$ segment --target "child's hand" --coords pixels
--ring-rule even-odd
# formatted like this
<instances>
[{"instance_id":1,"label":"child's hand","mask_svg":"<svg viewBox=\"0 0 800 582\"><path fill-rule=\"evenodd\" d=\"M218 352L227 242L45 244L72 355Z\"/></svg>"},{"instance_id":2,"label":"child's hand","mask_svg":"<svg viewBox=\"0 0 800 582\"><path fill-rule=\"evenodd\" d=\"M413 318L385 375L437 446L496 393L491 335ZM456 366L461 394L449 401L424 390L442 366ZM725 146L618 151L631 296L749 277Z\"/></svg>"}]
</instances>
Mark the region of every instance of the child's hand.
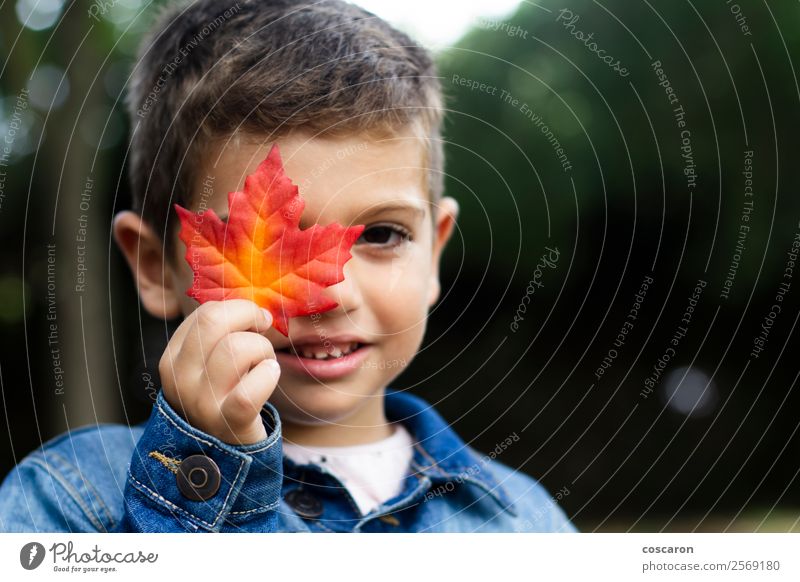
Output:
<instances>
[{"instance_id":1,"label":"child's hand","mask_svg":"<svg viewBox=\"0 0 800 582\"><path fill-rule=\"evenodd\" d=\"M280 373L271 342L264 335L272 323L271 315L251 301L240 299L222 301L210 301L201 305L181 323L168 344L159 364L159 369L165 400L193 426L229 444L252 444L267 437L259 412L275 389Z\"/></svg>"}]
</instances>

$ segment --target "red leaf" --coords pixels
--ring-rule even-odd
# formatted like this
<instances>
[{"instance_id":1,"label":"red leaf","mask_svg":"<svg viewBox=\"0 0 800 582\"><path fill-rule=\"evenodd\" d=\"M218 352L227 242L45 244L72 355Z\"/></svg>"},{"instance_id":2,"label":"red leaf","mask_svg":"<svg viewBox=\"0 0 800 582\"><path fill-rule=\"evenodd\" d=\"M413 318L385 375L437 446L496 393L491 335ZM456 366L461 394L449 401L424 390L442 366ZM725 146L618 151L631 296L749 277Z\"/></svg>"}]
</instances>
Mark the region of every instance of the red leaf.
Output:
<instances>
[{"instance_id":1,"label":"red leaf","mask_svg":"<svg viewBox=\"0 0 800 582\"><path fill-rule=\"evenodd\" d=\"M186 293L200 302L240 298L249 299L273 314L273 327L288 337L288 318L325 312L337 307L337 303L324 296L323 289L344 280L343 265L351 258L350 249L364 229L364 224L346 228L336 223L324 226L316 225L301 231L298 226L305 204L296 187L285 174L277 144L274 144L255 172L246 178L243 192L231 192L228 196L228 218L223 222L212 209L195 213L175 204L181 224L180 237L187 247L185 258L193 270L193 284Z\"/></svg>"}]
</instances>

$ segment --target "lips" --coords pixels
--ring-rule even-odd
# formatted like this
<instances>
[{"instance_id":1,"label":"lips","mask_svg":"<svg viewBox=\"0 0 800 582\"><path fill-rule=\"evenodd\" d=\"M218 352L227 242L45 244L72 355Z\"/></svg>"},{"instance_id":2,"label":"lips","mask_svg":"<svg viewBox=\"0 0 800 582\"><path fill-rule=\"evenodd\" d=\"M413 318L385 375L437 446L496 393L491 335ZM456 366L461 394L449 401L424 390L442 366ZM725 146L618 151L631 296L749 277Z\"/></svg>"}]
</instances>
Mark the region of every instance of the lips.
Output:
<instances>
[{"instance_id":1,"label":"lips","mask_svg":"<svg viewBox=\"0 0 800 582\"><path fill-rule=\"evenodd\" d=\"M340 378L352 373L360 367L364 360L368 357L371 345L354 336L337 336L320 341L319 337L307 338L299 338L286 347L276 349L276 358L283 369L297 374L326 380Z\"/></svg>"},{"instance_id":2,"label":"lips","mask_svg":"<svg viewBox=\"0 0 800 582\"><path fill-rule=\"evenodd\" d=\"M286 348L287 352L304 358L315 359L335 359L350 354L364 344L357 342L345 342L338 344L330 343L329 344L297 346L293 345Z\"/></svg>"}]
</instances>

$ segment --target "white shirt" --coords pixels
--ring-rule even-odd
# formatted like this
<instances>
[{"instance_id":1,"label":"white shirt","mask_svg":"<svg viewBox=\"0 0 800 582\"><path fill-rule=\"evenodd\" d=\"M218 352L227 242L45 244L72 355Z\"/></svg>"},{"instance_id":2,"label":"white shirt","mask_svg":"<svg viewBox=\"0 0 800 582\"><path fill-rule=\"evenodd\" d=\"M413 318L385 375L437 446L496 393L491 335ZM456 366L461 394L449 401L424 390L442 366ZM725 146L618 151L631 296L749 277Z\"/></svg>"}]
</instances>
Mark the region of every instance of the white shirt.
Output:
<instances>
[{"instance_id":1,"label":"white shirt","mask_svg":"<svg viewBox=\"0 0 800 582\"><path fill-rule=\"evenodd\" d=\"M379 441L358 445L338 447L320 446L313 447L283 442L283 453L297 464L313 463L325 468L343 483L364 516L384 502L400 493L413 455L413 440L406 428L401 423L395 423L394 433L388 437Z\"/></svg>"}]
</instances>

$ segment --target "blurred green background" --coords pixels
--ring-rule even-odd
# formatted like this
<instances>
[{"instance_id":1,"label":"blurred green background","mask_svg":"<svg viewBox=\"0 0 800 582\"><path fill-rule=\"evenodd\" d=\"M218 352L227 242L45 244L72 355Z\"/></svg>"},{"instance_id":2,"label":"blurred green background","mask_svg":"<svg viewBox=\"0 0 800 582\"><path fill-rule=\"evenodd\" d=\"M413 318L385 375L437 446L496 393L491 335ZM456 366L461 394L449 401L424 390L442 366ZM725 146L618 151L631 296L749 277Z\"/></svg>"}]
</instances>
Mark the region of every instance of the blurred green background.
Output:
<instances>
[{"instance_id":1,"label":"blurred green background","mask_svg":"<svg viewBox=\"0 0 800 582\"><path fill-rule=\"evenodd\" d=\"M446 124L447 192L461 204L460 226L443 264L443 299L431 315L425 349L396 383L429 399L472 446L487 452L514 431L522 438L499 459L542 480L551 492L569 490L559 502L583 531L800 531L800 458L797 335L799 282L786 276L800 220L797 172L799 112L800 8L797 3L576 1L525 3L505 19L480 19L461 40L436 52L449 111ZM154 321L141 310L128 272L110 237L111 216L130 205L125 166L129 125L121 103L138 41L156 6L137 0L100 3L20 0L0 4L0 39L4 56L0 79L0 234L0 332L0 386L6 431L0 431L1 474L46 439L84 423L145 421L157 379L156 364L174 324ZM546 247L558 249L558 261L537 269ZM669 359L649 386L646 381L668 352ZM699 280L706 283L694 304L689 301ZM649 277L653 281L638 304L636 295ZM693 308L689 324L681 323L689 306Z\"/></svg>"}]
</instances>

